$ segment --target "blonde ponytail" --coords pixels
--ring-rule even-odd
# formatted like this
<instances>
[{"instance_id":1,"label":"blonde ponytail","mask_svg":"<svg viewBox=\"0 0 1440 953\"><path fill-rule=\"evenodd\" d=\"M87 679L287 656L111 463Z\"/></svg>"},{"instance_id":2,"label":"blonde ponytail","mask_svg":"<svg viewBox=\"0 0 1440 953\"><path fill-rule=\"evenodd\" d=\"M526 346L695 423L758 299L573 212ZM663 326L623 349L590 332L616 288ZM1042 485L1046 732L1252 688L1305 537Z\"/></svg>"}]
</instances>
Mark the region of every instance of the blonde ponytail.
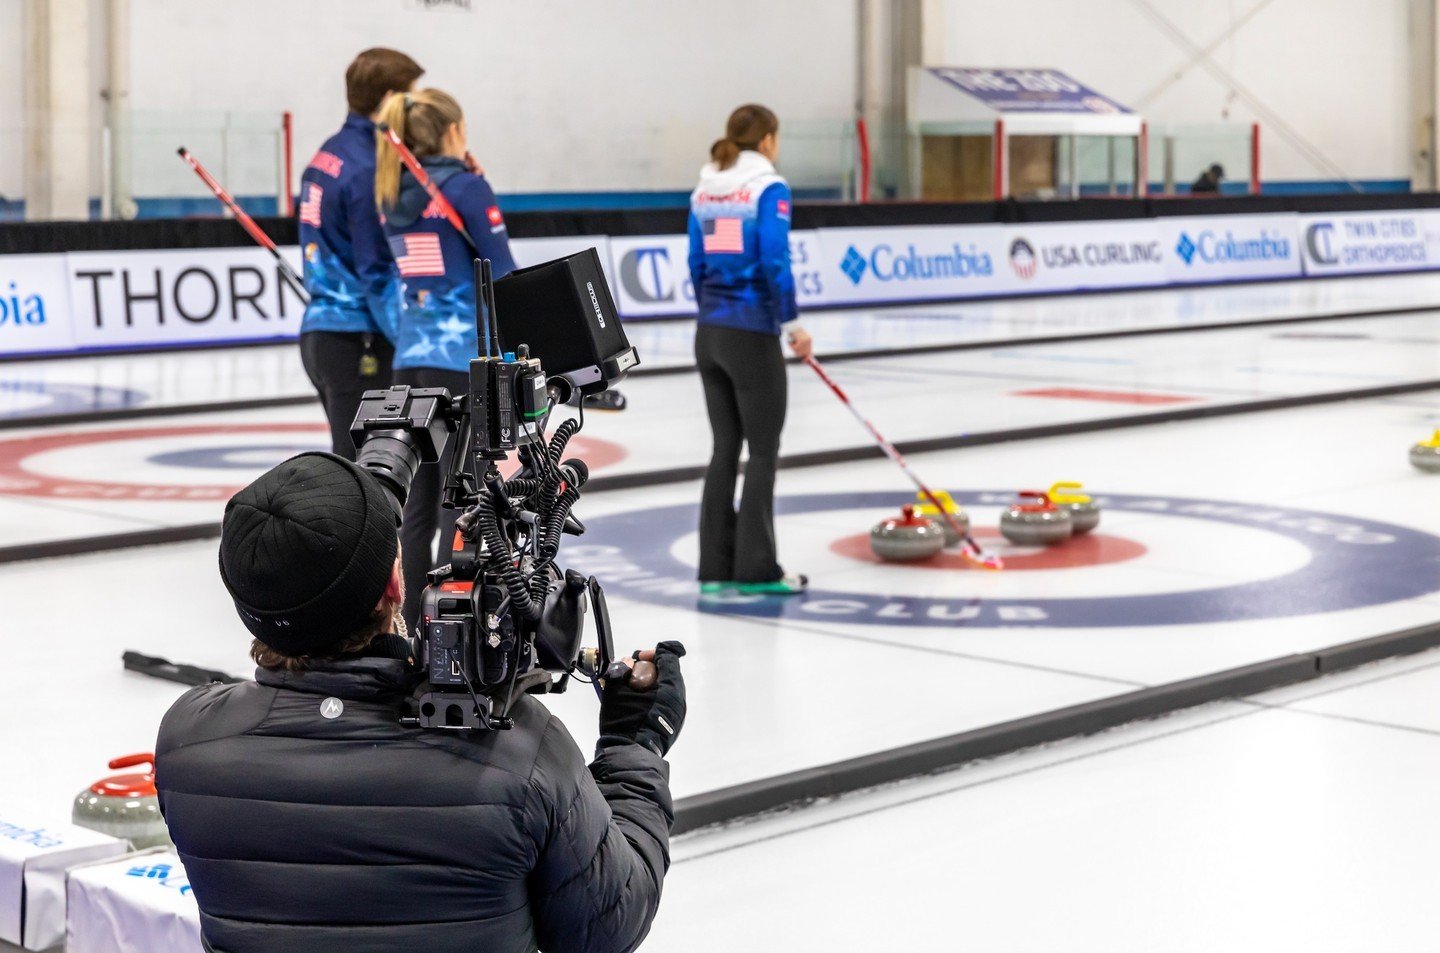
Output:
<instances>
[{"instance_id":1,"label":"blonde ponytail","mask_svg":"<svg viewBox=\"0 0 1440 953\"><path fill-rule=\"evenodd\" d=\"M393 206L398 199L401 171L401 159L392 145L385 140L385 133L379 132L377 136L376 150L375 196L377 206L381 211ZM382 101L379 112L379 125L393 129L403 142L406 137L406 100L410 98L408 93L392 92Z\"/></svg>"},{"instance_id":2,"label":"blonde ponytail","mask_svg":"<svg viewBox=\"0 0 1440 953\"><path fill-rule=\"evenodd\" d=\"M445 137L450 127L462 121L463 115L458 102L448 94L438 89L428 88L414 93L391 93L381 104L378 123L394 131L418 160L437 155L443 151ZM402 164L398 153L385 139L384 133L377 133L375 193L377 206L382 212L395 204L399 195Z\"/></svg>"}]
</instances>

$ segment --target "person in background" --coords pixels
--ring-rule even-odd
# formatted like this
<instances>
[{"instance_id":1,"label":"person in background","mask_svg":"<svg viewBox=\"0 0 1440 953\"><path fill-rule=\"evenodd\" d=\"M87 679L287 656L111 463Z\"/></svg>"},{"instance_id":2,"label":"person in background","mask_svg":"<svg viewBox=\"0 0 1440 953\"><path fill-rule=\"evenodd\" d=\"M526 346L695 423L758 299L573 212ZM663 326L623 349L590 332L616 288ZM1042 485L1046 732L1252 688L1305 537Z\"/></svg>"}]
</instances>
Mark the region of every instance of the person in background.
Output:
<instances>
[{"instance_id":1,"label":"person in background","mask_svg":"<svg viewBox=\"0 0 1440 953\"><path fill-rule=\"evenodd\" d=\"M1191 194L1219 194L1220 186L1225 174L1222 166L1218 163L1212 165L1197 178L1191 187Z\"/></svg>"},{"instance_id":2,"label":"person in background","mask_svg":"<svg viewBox=\"0 0 1440 953\"><path fill-rule=\"evenodd\" d=\"M375 118L383 98L393 91L409 91L424 70L406 54L383 47L360 52L345 72L349 114L340 130L326 140L302 174L298 204L299 238L303 254L303 280L310 299L301 324L302 363L319 396L330 427L333 453L352 460L357 454L348 431L363 391L389 386L396 305L393 298L393 263L374 204Z\"/></svg>"},{"instance_id":3,"label":"person in background","mask_svg":"<svg viewBox=\"0 0 1440 953\"><path fill-rule=\"evenodd\" d=\"M379 120L395 132L419 160L426 173L461 217L475 248L451 224L385 140L376 147L375 198L401 283L398 333L395 342L393 383L419 387L446 387L453 396L468 392L468 362L478 354L473 259L489 258L496 281L515 268L504 220L492 188L468 158L465 123L458 102L437 88L390 95L381 107ZM437 464L424 465L416 477L402 517L401 540L405 588L405 621L415 628L426 574L437 565L435 537L439 527L444 564L448 559L457 511L440 508L441 490L451 462L448 456Z\"/></svg>"},{"instance_id":4,"label":"person in background","mask_svg":"<svg viewBox=\"0 0 1440 953\"><path fill-rule=\"evenodd\" d=\"M811 356L811 337L795 323L797 312L789 245L792 193L773 165L778 153L778 121L772 110L753 104L739 107L728 118L725 137L715 142L692 197L689 221L689 266L699 308L695 352L713 435L712 456L704 482L699 531L699 578L706 593L731 588L751 593L797 594L807 587L804 575L787 575L777 560L772 501L781 433L786 413L787 375L779 337L784 333L793 352L802 359ZM748 447L748 459L738 512L734 501L742 443Z\"/></svg>"}]
</instances>

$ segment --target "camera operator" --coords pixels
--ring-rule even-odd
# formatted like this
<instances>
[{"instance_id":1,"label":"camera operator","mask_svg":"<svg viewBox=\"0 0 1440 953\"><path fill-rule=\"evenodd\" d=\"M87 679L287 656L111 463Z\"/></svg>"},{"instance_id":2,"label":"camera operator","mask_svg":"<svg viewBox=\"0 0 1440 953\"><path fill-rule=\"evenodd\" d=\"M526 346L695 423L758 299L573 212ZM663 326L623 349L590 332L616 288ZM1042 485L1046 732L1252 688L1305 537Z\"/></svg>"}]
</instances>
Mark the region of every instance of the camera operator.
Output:
<instances>
[{"instance_id":1,"label":"camera operator","mask_svg":"<svg viewBox=\"0 0 1440 953\"><path fill-rule=\"evenodd\" d=\"M157 744L156 780L161 807L198 901L206 949L228 953L285 950L307 951L401 950L423 952L631 950L643 940L658 907L673 817L665 757L685 718L680 644L664 642L649 654L659 672L656 690L641 693L613 679L605 685L596 758L588 766L563 724L534 698L522 697L509 709L515 723L510 731L427 731L399 724L398 708L415 681L408 641L391 633L403 599L393 505L371 473L332 454L307 453L284 462L236 494L226 506L220 546L220 575L253 639L256 681L196 688L180 698L163 719Z\"/></svg>"}]
</instances>

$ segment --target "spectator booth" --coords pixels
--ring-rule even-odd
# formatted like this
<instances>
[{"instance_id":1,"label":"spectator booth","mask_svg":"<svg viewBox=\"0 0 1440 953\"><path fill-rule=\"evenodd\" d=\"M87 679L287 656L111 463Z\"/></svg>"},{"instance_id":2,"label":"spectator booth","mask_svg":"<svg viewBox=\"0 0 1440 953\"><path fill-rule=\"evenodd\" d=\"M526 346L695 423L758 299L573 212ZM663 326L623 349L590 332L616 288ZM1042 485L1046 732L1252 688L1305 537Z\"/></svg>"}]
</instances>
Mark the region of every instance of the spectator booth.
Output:
<instances>
[{"instance_id":1,"label":"spectator booth","mask_svg":"<svg viewBox=\"0 0 1440 953\"><path fill-rule=\"evenodd\" d=\"M907 133L911 141L912 180L921 199L933 201L1076 198L1085 195L1144 196L1146 188L1146 127L1140 116L1114 100L1053 69L1006 69L955 67L922 67L910 69L907 94Z\"/></svg>"}]
</instances>

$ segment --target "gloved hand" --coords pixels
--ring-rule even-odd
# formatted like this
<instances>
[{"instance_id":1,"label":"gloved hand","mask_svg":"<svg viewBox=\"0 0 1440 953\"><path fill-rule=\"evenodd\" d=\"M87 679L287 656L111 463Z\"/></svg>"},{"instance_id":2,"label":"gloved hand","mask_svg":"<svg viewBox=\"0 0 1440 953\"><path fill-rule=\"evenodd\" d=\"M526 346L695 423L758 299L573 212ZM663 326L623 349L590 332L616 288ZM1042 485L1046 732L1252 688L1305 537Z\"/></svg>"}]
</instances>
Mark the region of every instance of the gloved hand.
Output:
<instances>
[{"instance_id":1,"label":"gloved hand","mask_svg":"<svg viewBox=\"0 0 1440 953\"><path fill-rule=\"evenodd\" d=\"M687 653L684 646L675 640L659 643L654 652L657 680L655 688L649 691L637 691L621 679L608 679L603 691L599 718L600 726L600 747L618 743L639 743L664 758L680 731L686 717L686 692L679 659Z\"/></svg>"}]
</instances>

